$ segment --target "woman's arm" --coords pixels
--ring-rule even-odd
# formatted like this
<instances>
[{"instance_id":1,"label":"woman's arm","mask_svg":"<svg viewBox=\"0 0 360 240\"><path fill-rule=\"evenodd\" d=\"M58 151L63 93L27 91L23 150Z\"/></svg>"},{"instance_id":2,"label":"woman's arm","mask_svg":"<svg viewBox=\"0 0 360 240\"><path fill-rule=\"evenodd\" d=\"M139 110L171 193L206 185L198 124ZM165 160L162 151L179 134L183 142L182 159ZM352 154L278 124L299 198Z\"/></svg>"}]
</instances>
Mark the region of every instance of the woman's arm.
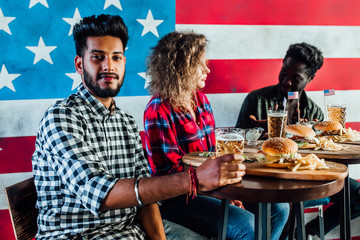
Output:
<instances>
[{"instance_id":1,"label":"woman's arm","mask_svg":"<svg viewBox=\"0 0 360 240\"><path fill-rule=\"evenodd\" d=\"M139 215L140 221L144 229L148 236L151 240L166 240L166 237L163 224L162 219L159 208L157 203L153 203L148 205L147 205L140 209L139 211Z\"/></svg>"}]
</instances>

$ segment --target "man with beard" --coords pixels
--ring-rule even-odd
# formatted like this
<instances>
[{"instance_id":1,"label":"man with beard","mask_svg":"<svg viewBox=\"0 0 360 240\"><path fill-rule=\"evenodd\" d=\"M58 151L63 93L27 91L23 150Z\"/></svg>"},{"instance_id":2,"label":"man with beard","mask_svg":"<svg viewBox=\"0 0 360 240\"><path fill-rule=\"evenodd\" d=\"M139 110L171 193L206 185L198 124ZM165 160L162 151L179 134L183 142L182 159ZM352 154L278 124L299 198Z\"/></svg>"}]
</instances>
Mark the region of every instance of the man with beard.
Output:
<instances>
[{"instance_id":1,"label":"man with beard","mask_svg":"<svg viewBox=\"0 0 360 240\"><path fill-rule=\"evenodd\" d=\"M36 140L36 148L32 158L34 179L38 197L36 206L39 210L37 239L200 239L204 238L194 232L168 221L162 221L157 202L196 190L207 191L228 184L239 182L244 174L245 166L240 162L244 159L238 155L229 155L204 162L200 167L190 173L184 172L171 175L151 178L147 161L144 156L138 129L133 118L117 107L113 98L118 94L124 80L126 59L124 52L128 39L128 30L120 16L102 15L83 18L81 22L75 25L73 33L76 47L75 68L82 77L82 82L75 93L63 100L58 101L46 111L41 121Z\"/></svg>"},{"instance_id":2,"label":"man with beard","mask_svg":"<svg viewBox=\"0 0 360 240\"><path fill-rule=\"evenodd\" d=\"M323 63L323 57L321 51L314 46L306 43L291 44L285 56L281 70L279 74L279 84L255 90L248 94L243 103L237 120L236 127L246 128L257 127L262 127L267 129L267 110L277 108L282 109L286 108L288 112L288 120L289 124L295 124L298 120L298 108L300 111L300 121L322 121L324 116L319 106L308 97L304 90L307 84L311 82L314 78L316 73L321 67ZM298 106L298 100L288 100L286 106L283 106L284 97L288 99L288 92L298 92L300 106Z\"/></svg>"}]
</instances>

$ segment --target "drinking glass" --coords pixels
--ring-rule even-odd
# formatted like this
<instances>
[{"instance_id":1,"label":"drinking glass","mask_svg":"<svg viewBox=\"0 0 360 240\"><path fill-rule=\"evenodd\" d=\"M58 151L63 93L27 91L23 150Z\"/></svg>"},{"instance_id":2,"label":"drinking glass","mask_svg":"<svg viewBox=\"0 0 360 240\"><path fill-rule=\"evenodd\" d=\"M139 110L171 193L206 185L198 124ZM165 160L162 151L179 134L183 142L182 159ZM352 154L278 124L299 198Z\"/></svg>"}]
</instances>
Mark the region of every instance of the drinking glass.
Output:
<instances>
[{"instance_id":1,"label":"drinking glass","mask_svg":"<svg viewBox=\"0 0 360 240\"><path fill-rule=\"evenodd\" d=\"M345 128L346 116L346 105L344 104L340 105L327 105L327 116L329 121L340 122L338 123L342 124L343 128Z\"/></svg>"},{"instance_id":2,"label":"drinking glass","mask_svg":"<svg viewBox=\"0 0 360 240\"><path fill-rule=\"evenodd\" d=\"M244 149L244 139L245 131L244 129L236 128L216 128L215 130L216 142L216 156L218 157L226 154L243 153Z\"/></svg>"},{"instance_id":3,"label":"drinking glass","mask_svg":"<svg viewBox=\"0 0 360 240\"><path fill-rule=\"evenodd\" d=\"M269 138L280 137L285 137L286 135L284 129L287 124L287 111L281 110L268 110L267 116L268 128L268 136Z\"/></svg>"}]
</instances>

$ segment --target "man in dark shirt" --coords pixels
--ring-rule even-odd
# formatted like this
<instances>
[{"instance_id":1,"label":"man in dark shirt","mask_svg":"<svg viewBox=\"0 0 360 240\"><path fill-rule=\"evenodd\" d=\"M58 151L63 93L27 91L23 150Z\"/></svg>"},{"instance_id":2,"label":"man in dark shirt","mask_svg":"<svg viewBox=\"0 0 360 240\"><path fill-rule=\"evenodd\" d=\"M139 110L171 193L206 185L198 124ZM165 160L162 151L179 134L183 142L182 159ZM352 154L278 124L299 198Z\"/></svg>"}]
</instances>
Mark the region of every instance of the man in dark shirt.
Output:
<instances>
[{"instance_id":1,"label":"man in dark shirt","mask_svg":"<svg viewBox=\"0 0 360 240\"><path fill-rule=\"evenodd\" d=\"M267 110L276 108L283 109L285 108L288 112L288 120L290 124L298 122L298 108L300 111L300 121L322 121L324 116L321 110L306 94L304 90L307 84L313 80L318 69L320 69L323 63L323 57L321 51L309 44L305 43L291 44L283 61L283 65L279 74L279 84L270 86L250 92L245 99L242 105L236 126L242 128L260 127L267 128ZM288 100L286 106L283 106L283 99L288 97L288 92L299 92L299 107L297 100Z\"/></svg>"},{"instance_id":2,"label":"man in dark shirt","mask_svg":"<svg viewBox=\"0 0 360 240\"><path fill-rule=\"evenodd\" d=\"M265 87L261 89L255 90L248 94L243 103L240 112L236 125L236 127L244 128L259 127L267 128L267 110L276 108L283 109L285 107L288 112L288 120L289 124L295 124L298 120L298 108L300 111L300 121L322 121L324 117L323 113L317 104L308 98L304 90L307 84L313 80L318 69L320 69L323 63L323 57L321 51L315 47L306 43L291 44L283 61L283 65L279 74L279 83L276 85ZM324 212L324 223L325 233L329 232L339 224L338 215L340 203L340 193L330 196L330 201L334 204ZM351 220L360 216L360 182L350 178ZM307 233L312 235L316 234L319 235L319 219L316 218L307 224L306 229ZM286 106L283 105L283 99L288 97L288 92L295 92L296 90L299 94L299 106L297 106L297 100L288 100ZM281 238L282 240L286 232Z\"/></svg>"}]
</instances>

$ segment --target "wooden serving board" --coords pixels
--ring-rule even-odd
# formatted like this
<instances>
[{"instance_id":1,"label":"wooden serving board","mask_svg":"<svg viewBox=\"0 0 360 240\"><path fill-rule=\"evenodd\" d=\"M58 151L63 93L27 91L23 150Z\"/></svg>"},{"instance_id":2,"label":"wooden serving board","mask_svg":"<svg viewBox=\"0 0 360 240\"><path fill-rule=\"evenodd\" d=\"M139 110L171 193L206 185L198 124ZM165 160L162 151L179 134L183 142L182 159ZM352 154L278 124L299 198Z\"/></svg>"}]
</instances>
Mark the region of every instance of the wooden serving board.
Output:
<instances>
[{"instance_id":1,"label":"wooden serving board","mask_svg":"<svg viewBox=\"0 0 360 240\"><path fill-rule=\"evenodd\" d=\"M320 149L321 150L307 149L299 149L298 152L299 153L303 156L312 153L316 154L319 158L330 159L328 160L335 159L360 159L360 144L356 144L338 143L344 147L345 148L339 151L332 151Z\"/></svg>"},{"instance_id":2,"label":"wooden serving board","mask_svg":"<svg viewBox=\"0 0 360 240\"><path fill-rule=\"evenodd\" d=\"M320 149L321 150L307 149L299 149L298 152L299 153L303 156L305 156L312 153L317 155L320 158L322 158L326 160L339 159L347 160L360 159L360 142L347 142L345 143L338 143L341 145L346 148L339 151L332 151ZM250 146L246 145L245 148L245 155L250 157L251 158L252 153L256 153L261 149L261 145L263 141L259 141L259 144L256 146Z\"/></svg>"},{"instance_id":3,"label":"wooden serving board","mask_svg":"<svg viewBox=\"0 0 360 240\"><path fill-rule=\"evenodd\" d=\"M319 170L298 170L294 172L289 169L282 169L266 167L259 162L255 161L252 163L245 163L246 167L247 167L246 172L247 175L262 176L277 178L284 179L311 180L336 180L343 179L348 175L348 170L346 166L342 164L333 162L325 161L329 169Z\"/></svg>"},{"instance_id":4,"label":"wooden serving board","mask_svg":"<svg viewBox=\"0 0 360 240\"><path fill-rule=\"evenodd\" d=\"M283 169L273 168L267 167L258 162L255 158L257 154L258 150L256 148L248 149L245 148L245 155L252 160L255 160L251 163L245 163L247 168L246 173L248 175L260 176L277 178L282 179L287 179L310 180L333 180L344 179L348 173L348 169L345 165L333 162L326 161L326 165L330 168L325 170L298 170L293 172L289 169ZM200 152L194 152L185 154L182 160L185 164L190 165L197 167L201 165L207 158L207 157L198 156Z\"/></svg>"},{"instance_id":5,"label":"wooden serving board","mask_svg":"<svg viewBox=\"0 0 360 240\"><path fill-rule=\"evenodd\" d=\"M345 141L347 142L342 142L343 144L347 144L360 145L360 141Z\"/></svg>"}]
</instances>

